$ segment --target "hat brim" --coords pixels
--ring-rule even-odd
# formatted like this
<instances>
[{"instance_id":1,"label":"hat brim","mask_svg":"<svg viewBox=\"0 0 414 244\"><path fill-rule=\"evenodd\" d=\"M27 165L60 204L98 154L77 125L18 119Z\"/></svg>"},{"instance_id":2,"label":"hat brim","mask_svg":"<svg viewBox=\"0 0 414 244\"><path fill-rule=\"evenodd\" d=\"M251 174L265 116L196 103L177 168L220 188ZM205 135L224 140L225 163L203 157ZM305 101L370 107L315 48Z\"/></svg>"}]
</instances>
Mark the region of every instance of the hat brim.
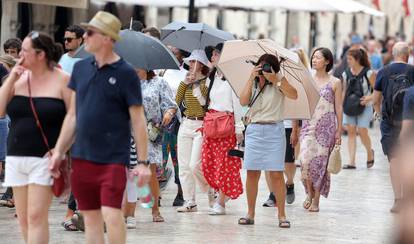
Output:
<instances>
[{"instance_id":1,"label":"hat brim","mask_svg":"<svg viewBox=\"0 0 414 244\"><path fill-rule=\"evenodd\" d=\"M119 41L121 38L119 34L114 32L108 31L103 27L93 23L87 23L84 22L80 23L80 26L86 28L95 28L102 32L104 34L108 36L109 36L116 41Z\"/></svg>"},{"instance_id":2,"label":"hat brim","mask_svg":"<svg viewBox=\"0 0 414 244\"><path fill-rule=\"evenodd\" d=\"M190 65L189 62L193 60L196 61L197 61L208 67L209 66L208 62L207 65L204 61L191 57L187 57L189 58L184 58L183 60L185 64Z\"/></svg>"}]
</instances>

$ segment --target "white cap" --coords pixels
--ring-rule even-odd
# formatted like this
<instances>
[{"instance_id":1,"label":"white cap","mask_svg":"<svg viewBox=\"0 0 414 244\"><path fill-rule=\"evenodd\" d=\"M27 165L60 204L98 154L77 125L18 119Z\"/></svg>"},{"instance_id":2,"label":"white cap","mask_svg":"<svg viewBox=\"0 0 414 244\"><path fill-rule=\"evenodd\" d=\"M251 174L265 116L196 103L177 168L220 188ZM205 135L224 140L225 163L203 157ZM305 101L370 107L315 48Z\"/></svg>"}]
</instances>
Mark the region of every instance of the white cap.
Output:
<instances>
[{"instance_id":1,"label":"white cap","mask_svg":"<svg viewBox=\"0 0 414 244\"><path fill-rule=\"evenodd\" d=\"M184 63L188 65L189 65L189 62L194 60L197 61L198 61L206 66L209 66L209 61L204 50L197 49L192 51L190 56L186 58L183 59Z\"/></svg>"}]
</instances>

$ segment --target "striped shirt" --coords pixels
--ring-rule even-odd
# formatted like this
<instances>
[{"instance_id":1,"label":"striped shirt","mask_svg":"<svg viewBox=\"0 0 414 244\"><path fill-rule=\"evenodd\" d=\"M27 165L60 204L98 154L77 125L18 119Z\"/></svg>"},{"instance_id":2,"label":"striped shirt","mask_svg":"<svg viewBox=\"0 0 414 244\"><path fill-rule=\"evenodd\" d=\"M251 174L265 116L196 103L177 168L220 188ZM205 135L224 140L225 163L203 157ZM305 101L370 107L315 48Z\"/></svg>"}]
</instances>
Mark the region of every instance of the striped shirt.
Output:
<instances>
[{"instance_id":1,"label":"striped shirt","mask_svg":"<svg viewBox=\"0 0 414 244\"><path fill-rule=\"evenodd\" d=\"M205 113L205 109L204 108L200 103L198 99L193 95L193 86L192 84L188 85L183 82L181 82L178 88L178 89L176 97L176 103L179 104L183 103L183 105L186 109L185 108L184 115L187 117L204 117ZM201 93L203 97L206 97L208 92L208 88L205 83L206 83L206 79L200 81L200 87Z\"/></svg>"}]
</instances>

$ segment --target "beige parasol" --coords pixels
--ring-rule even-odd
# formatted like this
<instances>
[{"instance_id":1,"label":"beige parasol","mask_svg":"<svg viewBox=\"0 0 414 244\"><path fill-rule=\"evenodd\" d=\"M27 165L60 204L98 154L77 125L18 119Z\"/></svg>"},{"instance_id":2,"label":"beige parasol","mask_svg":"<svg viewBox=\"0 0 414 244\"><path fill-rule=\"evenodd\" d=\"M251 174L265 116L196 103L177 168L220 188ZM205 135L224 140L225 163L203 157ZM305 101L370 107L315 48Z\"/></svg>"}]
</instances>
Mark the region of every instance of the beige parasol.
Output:
<instances>
[{"instance_id":1,"label":"beige parasol","mask_svg":"<svg viewBox=\"0 0 414 244\"><path fill-rule=\"evenodd\" d=\"M311 119L319 98L319 94L314 81L309 71L301 62L297 54L284 48L277 44L273 40L265 39L261 40L246 40L248 41L238 40L226 41L218 64L218 68L224 75L229 82L236 94L239 96L249 78L255 63L261 55L266 53L276 55L281 61L281 72L286 78L290 84L296 88L299 97L295 100L285 98L284 119Z\"/></svg>"}]
</instances>

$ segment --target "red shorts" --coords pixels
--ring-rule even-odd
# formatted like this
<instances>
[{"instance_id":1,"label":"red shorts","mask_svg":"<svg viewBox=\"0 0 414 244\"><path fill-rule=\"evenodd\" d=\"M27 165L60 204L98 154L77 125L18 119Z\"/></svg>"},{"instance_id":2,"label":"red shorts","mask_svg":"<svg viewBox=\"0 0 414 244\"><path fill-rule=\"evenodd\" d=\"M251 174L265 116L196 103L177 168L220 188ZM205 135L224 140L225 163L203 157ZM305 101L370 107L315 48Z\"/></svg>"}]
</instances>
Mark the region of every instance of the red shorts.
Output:
<instances>
[{"instance_id":1,"label":"red shorts","mask_svg":"<svg viewBox=\"0 0 414 244\"><path fill-rule=\"evenodd\" d=\"M78 203L78 208L81 210L96 210L104 206L121 209L123 195L126 185L126 166L122 164L108 164L96 163L91 161L72 158L72 165L73 171L71 175L71 185L74 196Z\"/></svg>"}]
</instances>

